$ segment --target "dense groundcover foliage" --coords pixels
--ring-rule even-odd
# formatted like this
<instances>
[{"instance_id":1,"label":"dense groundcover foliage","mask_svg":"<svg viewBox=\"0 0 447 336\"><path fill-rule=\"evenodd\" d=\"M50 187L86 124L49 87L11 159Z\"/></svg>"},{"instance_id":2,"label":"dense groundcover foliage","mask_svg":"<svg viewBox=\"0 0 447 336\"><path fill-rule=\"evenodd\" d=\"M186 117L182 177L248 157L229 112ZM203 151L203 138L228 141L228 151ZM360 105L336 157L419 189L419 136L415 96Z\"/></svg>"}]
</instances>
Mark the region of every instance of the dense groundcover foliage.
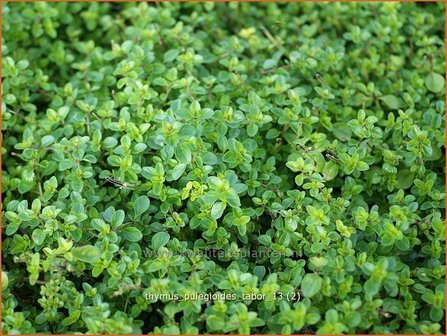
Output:
<instances>
[{"instance_id":1,"label":"dense groundcover foliage","mask_svg":"<svg viewBox=\"0 0 447 336\"><path fill-rule=\"evenodd\" d=\"M3 3L2 119L3 123L3 257L2 288L4 333L304 333L440 333L444 331L445 224L445 157L444 4L382 3L213 4Z\"/></svg>"}]
</instances>

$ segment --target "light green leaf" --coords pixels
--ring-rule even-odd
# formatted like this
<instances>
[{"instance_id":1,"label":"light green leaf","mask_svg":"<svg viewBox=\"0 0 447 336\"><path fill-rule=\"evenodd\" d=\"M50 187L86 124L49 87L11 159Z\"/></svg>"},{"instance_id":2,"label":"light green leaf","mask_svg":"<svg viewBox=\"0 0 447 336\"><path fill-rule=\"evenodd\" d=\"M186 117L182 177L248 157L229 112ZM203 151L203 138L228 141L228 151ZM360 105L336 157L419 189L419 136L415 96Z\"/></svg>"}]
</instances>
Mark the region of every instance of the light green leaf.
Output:
<instances>
[{"instance_id":1,"label":"light green leaf","mask_svg":"<svg viewBox=\"0 0 447 336\"><path fill-rule=\"evenodd\" d=\"M164 55L164 62L171 62L175 60L179 54L179 50L177 49L169 49Z\"/></svg>"},{"instance_id":2,"label":"light green leaf","mask_svg":"<svg viewBox=\"0 0 447 336\"><path fill-rule=\"evenodd\" d=\"M332 161L328 161L327 163L326 161L322 174L323 172L323 176L326 181L329 181L333 179L338 175L339 169L338 165L334 162Z\"/></svg>"},{"instance_id":3,"label":"light green leaf","mask_svg":"<svg viewBox=\"0 0 447 336\"><path fill-rule=\"evenodd\" d=\"M315 274L306 274L303 279L301 283L301 291L303 296L306 297L312 297L317 294L320 290L322 285L322 279L319 275Z\"/></svg>"},{"instance_id":4,"label":"light green leaf","mask_svg":"<svg viewBox=\"0 0 447 336\"><path fill-rule=\"evenodd\" d=\"M169 242L170 238L170 237L169 233L163 231L155 234L152 238L152 248L157 251L158 250Z\"/></svg>"},{"instance_id":5,"label":"light green leaf","mask_svg":"<svg viewBox=\"0 0 447 336\"><path fill-rule=\"evenodd\" d=\"M426 76L425 80L425 84L428 90L434 93L440 93L444 88L445 84L445 80L443 76L437 73L433 72L432 72Z\"/></svg>"},{"instance_id":6,"label":"light green leaf","mask_svg":"<svg viewBox=\"0 0 447 336\"><path fill-rule=\"evenodd\" d=\"M52 144L55 140L54 136L50 135L45 135L47 136L42 137L41 142L41 146L46 147Z\"/></svg>"},{"instance_id":7,"label":"light green leaf","mask_svg":"<svg viewBox=\"0 0 447 336\"><path fill-rule=\"evenodd\" d=\"M140 230L134 227L126 227L121 230L122 235L124 239L132 242L136 242L141 240L142 238L142 234Z\"/></svg>"},{"instance_id":8,"label":"light green leaf","mask_svg":"<svg viewBox=\"0 0 447 336\"><path fill-rule=\"evenodd\" d=\"M172 171L172 180L178 180L181 176L185 170L187 165L184 163L178 163L174 169Z\"/></svg>"},{"instance_id":9,"label":"light green leaf","mask_svg":"<svg viewBox=\"0 0 447 336\"><path fill-rule=\"evenodd\" d=\"M175 156L178 161L182 163L187 164L191 162L191 152L189 148L186 144L182 144L176 147L175 148Z\"/></svg>"},{"instance_id":10,"label":"light green leaf","mask_svg":"<svg viewBox=\"0 0 447 336\"><path fill-rule=\"evenodd\" d=\"M390 109L396 110L402 106L402 102L399 98L394 95L385 95L380 98L381 100L385 105L387 107Z\"/></svg>"},{"instance_id":11,"label":"light green leaf","mask_svg":"<svg viewBox=\"0 0 447 336\"><path fill-rule=\"evenodd\" d=\"M226 207L226 203L222 202L215 202L211 210L211 214L212 218L217 219L219 219L222 215Z\"/></svg>"},{"instance_id":12,"label":"light green leaf","mask_svg":"<svg viewBox=\"0 0 447 336\"><path fill-rule=\"evenodd\" d=\"M100 250L96 247L91 245L85 245L83 246L74 248L72 252L74 257L75 258L81 261L88 263L92 263L99 260L101 258L101 254Z\"/></svg>"},{"instance_id":13,"label":"light green leaf","mask_svg":"<svg viewBox=\"0 0 447 336\"><path fill-rule=\"evenodd\" d=\"M276 66L277 64L277 60L273 59L268 59L264 61L263 65L263 69L268 70L266 69L270 69Z\"/></svg>"}]
</instances>

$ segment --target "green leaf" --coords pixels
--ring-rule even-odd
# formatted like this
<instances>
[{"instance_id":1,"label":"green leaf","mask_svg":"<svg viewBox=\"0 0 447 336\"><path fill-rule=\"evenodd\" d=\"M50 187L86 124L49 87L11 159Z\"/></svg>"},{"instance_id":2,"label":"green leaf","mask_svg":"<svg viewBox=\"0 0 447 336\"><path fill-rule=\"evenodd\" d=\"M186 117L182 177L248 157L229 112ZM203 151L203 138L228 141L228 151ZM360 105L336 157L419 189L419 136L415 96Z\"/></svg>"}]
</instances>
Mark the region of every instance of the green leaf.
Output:
<instances>
[{"instance_id":1,"label":"green leaf","mask_svg":"<svg viewBox=\"0 0 447 336\"><path fill-rule=\"evenodd\" d=\"M20 222L12 222L8 224L6 228L6 233L7 235L11 235L15 233L18 229L20 226Z\"/></svg>"},{"instance_id":2,"label":"green leaf","mask_svg":"<svg viewBox=\"0 0 447 336\"><path fill-rule=\"evenodd\" d=\"M303 296L306 297L312 297L316 295L320 290L322 285L322 279L319 275L315 274L306 274L303 279L301 283L301 291Z\"/></svg>"},{"instance_id":3,"label":"green leaf","mask_svg":"<svg viewBox=\"0 0 447 336\"><path fill-rule=\"evenodd\" d=\"M38 228L33 231L32 238L36 245L40 245L44 242L46 235L46 234L44 231L44 230Z\"/></svg>"},{"instance_id":4,"label":"green leaf","mask_svg":"<svg viewBox=\"0 0 447 336\"><path fill-rule=\"evenodd\" d=\"M276 66L277 66L277 60L273 59L268 59L264 61L263 65L263 69L265 70L270 69Z\"/></svg>"},{"instance_id":5,"label":"green leaf","mask_svg":"<svg viewBox=\"0 0 447 336\"><path fill-rule=\"evenodd\" d=\"M226 207L226 203L222 202L215 202L211 210L211 217L215 219L219 219L222 215Z\"/></svg>"},{"instance_id":6,"label":"green leaf","mask_svg":"<svg viewBox=\"0 0 447 336\"><path fill-rule=\"evenodd\" d=\"M44 136L41 140L41 146L46 147L52 144L55 140L54 136L50 135L48 135Z\"/></svg>"},{"instance_id":7,"label":"green leaf","mask_svg":"<svg viewBox=\"0 0 447 336\"><path fill-rule=\"evenodd\" d=\"M168 243L170 239L170 237L169 233L165 232L157 232L152 238L152 248L157 251Z\"/></svg>"},{"instance_id":8,"label":"green leaf","mask_svg":"<svg viewBox=\"0 0 447 336\"><path fill-rule=\"evenodd\" d=\"M59 163L59 169L60 171L64 171L72 168L75 164L74 160L69 159L65 159Z\"/></svg>"},{"instance_id":9,"label":"green leaf","mask_svg":"<svg viewBox=\"0 0 447 336\"><path fill-rule=\"evenodd\" d=\"M432 72L425 77L425 84L428 90L434 93L440 93L444 88L445 84L445 80L443 76L437 73L433 72Z\"/></svg>"},{"instance_id":10,"label":"green leaf","mask_svg":"<svg viewBox=\"0 0 447 336\"><path fill-rule=\"evenodd\" d=\"M365 282L364 287L365 293L371 296L373 296L377 294L380 288L380 282L375 280L375 279L370 278Z\"/></svg>"},{"instance_id":11,"label":"green leaf","mask_svg":"<svg viewBox=\"0 0 447 336\"><path fill-rule=\"evenodd\" d=\"M182 144L176 147L175 148L175 156L178 161L182 163L187 164L191 162L191 152L189 148L186 144Z\"/></svg>"},{"instance_id":12,"label":"green leaf","mask_svg":"<svg viewBox=\"0 0 447 336\"><path fill-rule=\"evenodd\" d=\"M385 105L387 107L390 109L396 110L402 106L402 103L400 99L394 95L384 95L386 96L382 96L380 99Z\"/></svg>"},{"instance_id":13,"label":"green leaf","mask_svg":"<svg viewBox=\"0 0 447 336\"><path fill-rule=\"evenodd\" d=\"M272 240L270 236L266 235L261 235L258 237L258 241L262 244L266 246L269 246L271 244Z\"/></svg>"},{"instance_id":14,"label":"green leaf","mask_svg":"<svg viewBox=\"0 0 447 336\"><path fill-rule=\"evenodd\" d=\"M222 331L224 328L226 324L224 318L220 316L212 315L208 317L206 321L207 325L210 330Z\"/></svg>"},{"instance_id":15,"label":"green leaf","mask_svg":"<svg viewBox=\"0 0 447 336\"><path fill-rule=\"evenodd\" d=\"M238 231L241 236L245 236L246 235L247 227L244 223L243 225L237 226Z\"/></svg>"},{"instance_id":16,"label":"green leaf","mask_svg":"<svg viewBox=\"0 0 447 336\"><path fill-rule=\"evenodd\" d=\"M124 211L120 209L121 210L116 210L111 217L111 218L110 222L112 227L116 227L121 225L123 222L125 217L125 213Z\"/></svg>"},{"instance_id":17,"label":"green leaf","mask_svg":"<svg viewBox=\"0 0 447 336\"><path fill-rule=\"evenodd\" d=\"M185 163L178 163L174 169L172 171L172 180L178 180L184 172L187 166Z\"/></svg>"},{"instance_id":18,"label":"green leaf","mask_svg":"<svg viewBox=\"0 0 447 336\"><path fill-rule=\"evenodd\" d=\"M399 171L397 175L397 183L396 188L401 189L407 189L411 187L414 183L414 173L413 173L408 169L404 169L400 171Z\"/></svg>"},{"instance_id":19,"label":"green leaf","mask_svg":"<svg viewBox=\"0 0 447 336\"><path fill-rule=\"evenodd\" d=\"M149 198L145 195L138 197L135 202L134 207L135 214L137 217L144 213L149 208L150 202Z\"/></svg>"},{"instance_id":20,"label":"green leaf","mask_svg":"<svg viewBox=\"0 0 447 336\"><path fill-rule=\"evenodd\" d=\"M81 311L79 310L74 310L69 316L62 320L61 324L63 325L61 326L66 326L71 325L76 322L79 318L81 314Z\"/></svg>"},{"instance_id":21,"label":"green leaf","mask_svg":"<svg viewBox=\"0 0 447 336\"><path fill-rule=\"evenodd\" d=\"M260 280L262 280L264 277L266 273L266 269L265 266L255 266L253 270L253 274Z\"/></svg>"},{"instance_id":22,"label":"green leaf","mask_svg":"<svg viewBox=\"0 0 447 336\"><path fill-rule=\"evenodd\" d=\"M123 228L121 231L121 233L124 239L132 242L136 242L141 240L143 236L140 230L134 227L128 227L130 226Z\"/></svg>"},{"instance_id":23,"label":"green leaf","mask_svg":"<svg viewBox=\"0 0 447 336\"><path fill-rule=\"evenodd\" d=\"M338 165L334 162L332 161L328 161L327 163L326 161L322 174L323 172L323 176L326 181L329 181L333 179L338 175L339 169Z\"/></svg>"},{"instance_id":24,"label":"green leaf","mask_svg":"<svg viewBox=\"0 0 447 336\"><path fill-rule=\"evenodd\" d=\"M83 246L74 248L72 252L74 257L75 258L81 261L88 263L93 263L97 261L101 258L101 254L100 250L96 247L91 245L85 245Z\"/></svg>"},{"instance_id":25,"label":"green leaf","mask_svg":"<svg viewBox=\"0 0 447 336\"><path fill-rule=\"evenodd\" d=\"M333 126L333 130L334 136L340 140L341 141L348 141L351 137L352 135L352 131L350 127L345 123L335 123Z\"/></svg>"},{"instance_id":26,"label":"green leaf","mask_svg":"<svg viewBox=\"0 0 447 336\"><path fill-rule=\"evenodd\" d=\"M175 60L179 54L179 50L177 49L169 49L164 55L164 62L171 62Z\"/></svg>"},{"instance_id":27,"label":"green leaf","mask_svg":"<svg viewBox=\"0 0 447 336\"><path fill-rule=\"evenodd\" d=\"M247 128L247 132L248 136L252 137L255 136L258 131L258 126L254 124L249 124Z\"/></svg>"},{"instance_id":28,"label":"green leaf","mask_svg":"<svg viewBox=\"0 0 447 336\"><path fill-rule=\"evenodd\" d=\"M349 312L345 314L345 320L350 328L353 328L361 324L362 320L362 315L358 312Z\"/></svg>"}]
</instances>

